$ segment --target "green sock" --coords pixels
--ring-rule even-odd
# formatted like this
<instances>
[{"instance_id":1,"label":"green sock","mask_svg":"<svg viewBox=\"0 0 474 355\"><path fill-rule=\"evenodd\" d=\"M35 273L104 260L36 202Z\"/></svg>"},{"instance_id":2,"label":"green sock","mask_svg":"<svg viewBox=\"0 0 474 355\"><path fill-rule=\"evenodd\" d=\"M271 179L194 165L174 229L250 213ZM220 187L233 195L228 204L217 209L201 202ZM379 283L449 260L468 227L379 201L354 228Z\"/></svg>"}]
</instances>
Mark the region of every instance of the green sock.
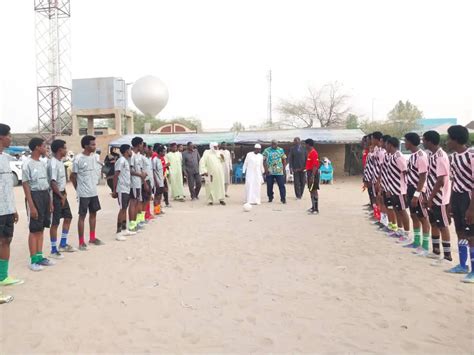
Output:
<instances>
[{"instance_id":1,"label":"green sock","mask_svg":"<svg viewBox=\"0 0 474 355\"><path fill-rule=\"evenodd\" d=\"M0 259L0 281L2 281L8 277L8 260Z\"/></svg>"},{"instance_id":2,"label":"green sock","mask_svg":"<svg viewBox=\"0 0 474 355\"><path fill-rule=\"evenodd\" d=\"M31 263L32 264L38 263L37 262L37 255L35 254L31 256L30 255Z\"/></svg>"},{"instance_id":3,"label":"green sock","mask_svg":"<svg viewBox=\"0 0 474 355\"><path fill-rule=\"evenodd\" d=\"M390 225L389 223L389 228L394 231L395 231L399 228L398 227L396 224L392 223Z\"/></svg>"},{"instance_id":4,"label":"green sock","mask_svg":"<svg viewBox=\"0 0 474 355\"><path fill-rule=\"evenodd\" d=\"M430 233L423 233L422 248L427 251L429 250L429 243L430 237Z\"/></svg>"},{"instance_id":5,"label":"green sock","mask_svg":"<svg viewBox=\"0 0 474 355\"><path fill-rule=\"evenodd\" d=\"M40 262L43 258L43 256L42 252L38 252L34 255L36 255L36 263Z\"/></svg>"},{"instance_id":6,"label":"green sock","mask_svg":"<svg viewBox=\"0 0 474 355\"><path fill-rule=\"evenodd\" d=\"M414 247L419 247L421 244L421 232L420 228L415 228L413 229L414 235Z\"/></svg>"}]
</instances>

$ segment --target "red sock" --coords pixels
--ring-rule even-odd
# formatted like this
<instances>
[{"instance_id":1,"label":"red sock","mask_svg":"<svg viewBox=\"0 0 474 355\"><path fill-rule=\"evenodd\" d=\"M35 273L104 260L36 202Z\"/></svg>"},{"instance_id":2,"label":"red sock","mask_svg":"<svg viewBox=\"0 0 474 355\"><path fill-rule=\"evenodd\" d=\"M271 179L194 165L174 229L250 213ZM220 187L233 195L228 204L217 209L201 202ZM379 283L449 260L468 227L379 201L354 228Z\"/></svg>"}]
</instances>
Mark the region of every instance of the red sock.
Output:
<instances>
[{"instance_id":1,"label":"red sock","mask_svg":"<svg viewBox=\"0 0 474 355\"><path fill-rule=\"evenodd\" d=\"M90 238L89 242L91 242L95 241L96 237L95 236L95 232L92 232L91 230L90 234Z\"/></svg>"},{"instance_id":2,"label":"red sock","mask_svg":"<svg viewBox=\"0 0 474 355\"><path fill-rule=\"evenodd\" d=\"M79 236L79 245L85 244L84 237L83 236Z\"/></svg>"},{"instance_id":3,"label":"red sock","mask_svg":"<svg viewBox=\"0 0 474 355\"><path fill-rule=\"evenodd\" d=\"M150 202L148 202L146 206L145 218L148 219L152 217L150 210Z\"/></svg>"}]
</instances>

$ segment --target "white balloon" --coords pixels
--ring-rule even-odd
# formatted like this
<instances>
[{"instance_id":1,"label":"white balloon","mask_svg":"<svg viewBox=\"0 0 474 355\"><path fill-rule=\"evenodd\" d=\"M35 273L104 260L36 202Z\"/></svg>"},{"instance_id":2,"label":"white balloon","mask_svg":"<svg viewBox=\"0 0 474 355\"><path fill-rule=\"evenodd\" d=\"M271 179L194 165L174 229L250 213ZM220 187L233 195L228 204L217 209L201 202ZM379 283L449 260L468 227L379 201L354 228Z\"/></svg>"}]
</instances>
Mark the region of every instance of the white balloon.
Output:
<instances>
[{"instance_id":1,"label":"white balloon","mask_svg":"<svg viewBox=\"0 0 474 355\"><path fill-rule=\"evenodd\" d=\"M243 210L246 212L247 212L251 211L252 207L253 206L249 203L245 203L243 206Z\"/></svg>"},{"instance_id":2,"label":"white balloon","mask_svg":"<svg viewBox=\"0 0 474 355\"><path fill-rule=\"evenodd\" d=\"M153 76L145 76L135 81L131 91L131 96L135 105L142 113L150 115L154 117L160 112L161 112L168 102L169 94L167 87L161 80Z\"/></svg>"}]
</instances>

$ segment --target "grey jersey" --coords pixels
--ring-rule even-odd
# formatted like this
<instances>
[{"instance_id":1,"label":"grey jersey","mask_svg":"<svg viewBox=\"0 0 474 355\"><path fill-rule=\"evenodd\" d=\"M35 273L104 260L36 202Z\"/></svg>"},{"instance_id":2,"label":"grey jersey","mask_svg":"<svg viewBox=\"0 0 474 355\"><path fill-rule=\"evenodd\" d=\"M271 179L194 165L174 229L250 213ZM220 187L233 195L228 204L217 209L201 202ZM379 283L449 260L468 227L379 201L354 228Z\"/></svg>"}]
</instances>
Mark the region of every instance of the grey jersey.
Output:
<instances>
[{"instance_id":1,"label":"grey jersey","mask_svg":"<svg viewBox=\"0 0 474 355\"><path fill-rule=\"evenodd\" d=\"M78 198L87 198L97 196L97 185L96 187L98 181L97 176L97 162L94 152L88 156L81 153L74 158L72 172L77 174L77 185L76 189Z\"/></svg>"},{"instance_id":2,"label":"grey jersey","mask_svg":"<svg viewBox=\"0 0 474 355\"><path fill-rule=\"evenodd\" d=\"M138 153L132 153L132 158L131 156L130 163L131 171L133 172L140 173L144 171L144 159L142 159L142 154ZM142 180L140 176L136 176L132 175L131 182L131 187L134 188L141 188L142 186Z\"/></svg>"},{"instance_id":3,"label":"grey jersey","mask_svg":"<svg viewBox=\"0 0 474 355\"><path fill-rule=\"evenodd\" d=\"M48 177L50 181L55 181L58 187L59 191L63 192L64 190L65 192L66 184L66 177L65 168L63 162L59 160L54 157L53 157L48 161L47 165Z\"/></svg>"},{"instance_id":4,"label":"grey jersey","mask_svg":"<svg viewBox=\"0 0 474 355\"><path fill-rule=\"evenodd\" d=\"M22 165L22 182L26 182L29 184L31 191L44 191L49 190L49 182L47 170L47 164L40 160L35 160L30 158Z\"/></svg>"},{"instance_id":5,"label":"grey jersey","mask_svg":"<svg viewBox=\"0 0 474 355\"><path fill-rule=\"evenodd\" d=\"M131 183L130 164L128 160L122 156L115 162L115 172L120 172L117 183L116 192L119 193L130 193L131 187Z\"/></svg>"},{"instance_id":6,"label":"grey jersey","mask_svg":"<svg viewBox=\"0 0 474 355\"><path fill-rule=\"evenodd\" d=\"M14 197L13 182L13 176L12 171L10 165L10 159L8 155L4 153L0 153L0 211L0 216L12 214L16 212Z\"/></svg>"},{"instance_id":7,"label":"grey jersey","mask_svg":"<svg viewBox=\"0 0 474 355\"><path fill-rule=\"evenodd\" d=\"M156 157L152 159L152 164L154 180L158 183L158 187L164 187L164 186L163 166L160 157Z\"/></svg>"},{"instance_id":8,"label":"grey jersey","mask_svg":"<svg viewBox=\"0 0 474 355\"><path fill-rule=\"evenodd\" d=\"M147 157L143 157L145 158L145 170L147 174L146 180L149 181L150 181L152 187L154 187L153 170L152 166L152 162L151 158Z\"/></svg>"}]
</instances>

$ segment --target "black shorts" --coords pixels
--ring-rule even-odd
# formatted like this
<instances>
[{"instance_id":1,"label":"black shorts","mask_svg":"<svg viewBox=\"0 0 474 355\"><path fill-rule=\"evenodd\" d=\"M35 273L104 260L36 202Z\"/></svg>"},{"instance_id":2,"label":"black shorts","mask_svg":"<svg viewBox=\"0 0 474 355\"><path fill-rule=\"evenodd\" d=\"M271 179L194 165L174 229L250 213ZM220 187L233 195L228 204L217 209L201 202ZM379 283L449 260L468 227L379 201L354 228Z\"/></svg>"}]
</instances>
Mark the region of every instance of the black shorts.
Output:
<instances>
[{"instance_id":1,"label":"black shorts","mask_svg":"<svg viewBox=\"0 0 474 355\"><path fill-rule=\"evenodd\" d=\"M408 185L407 188L407 200L409 207L411 215L415 215L419 218L426 218L428 217L428 213L427 209L423 206L422 202L422 198L424 195L424 193L421 193L418 199L418 202L416 207L412 207L411 202L417 189L416 188L416 187L412 185Z\"/></svg>"},{"instance_id":2,"label":"black shorts","mask_svg":"<svg viewBox=\"0 0 474 355\"><path fill-rule=\"evenodd\" d=\"M141 201L142 201L142 189L140 188L131 188L130 193L130 199Z\"/></svg>"},{"instance_id":3,"label":"black shorts","mask_svg":"<svg viewBox=\"0 0 474 355\"><path fill-rule=\"evenodd\" d=\"M398 211L402 211L407 209L408 208L407 197L406 195L392 195L391 199L393 206L394 209Z\"/></svg>"},{"instance_id":4,"label":"black shorts","mask_svg":"<svg viewBox=\"0 0 474 355\"><path fill-rule=\"evenodd\" d=\"M83 197L79 198L79 215L82 216L86 216L88 212L91 213L95 213L101 209L100 201L99 200L98 196L94 196L92 197L86 197L88 198Z\"/></svg>"},{"instance_id":5,"label":"black shorts","mask_svg":"<svg viewBox=\"0 0 474 355\"><path fill-rule=\"evenodd\" d=\"M451 197L451 213L453 217L456 231L461 232L466 236L474 236L474 225L467 225L466 220L466 213L469 207L471 200L469 193L459 193L453 191Z\"/></svg>"},{"instance_id":6,"label":"black shorts","mask_svg":"<svg viewBox=\"0 0 474 355\"><path fill-rule=\"evenodd\" d=\"M151 196L151 185L150 181L145 181L145 184L147 184L149 190L148 191L145 189L145 185L142 185L142 201L144 202L148 202L150 200Z\"/></svg>"},{"instance_id":7,"label":"black shorts","mask_svg":"<svg viewBox=\"0 0 474 355\"><path fill-rule=\"evenodd\" d=\"M393 196L388 197L388 195L386 191L382 191L383 202L386 207L389 208L393 208L392 197Z\"/></svg>"},{"instance_id":8,"label":"black shorts","mask_svg":"<svg viewBox=\"0 0 474 355\"><path fill-rule=\"evenodd\" d=\"M0 238L9 238L13 237L14 231L14 214L7 214L9 215L4 215L0 216Z\"/></svg>"},{"instance_id":9,"label":"black shorts","mask_svg":"<svg viewBox=\"0 0 474 355\"><path fill-rule=\"evenodd\" d=\"M440 228L448 227L450 223L450 219L447 212L447 205L443 205L439 206L437 205L433 205L433 207L428 210L429 220L432 225L436 225L439 229Z\"/></svg>"},{"instance_id":10,"label":"black shorts","mask_svg":"<svg viewBox=\"0 0 474 355\"><path fill-rule=\"evenodd\" d=\"M312 171L307 171L307 175L308 187L310 192L316 191L320 189L319 171L317 171L316 175L314 178L313 184L311 186L311 182L310 180L312 179L313 175Z\"/></svg>"},{"instance_id":11,"label":"black shorts","mask_svg":"<svg viewBox=\"0 0 474 355\"><path fill-rule=\"evenodd\" d=\"M154 190L154 194L157 195L162 195L164 191L164 187L156 187L155 185Z\"/></svg>"},{"instance_id":12,"label":"black shorts","mask_svg":"<svg viewBox=\"0 0 474 355\"><path fill-rule=\"evenodd\" d=\"M126 193L118 193L118 203L121 210L127 209L129 205L130 198L130 194Z\"/></svg>"},{"instance_id":13,"label":"black shorts","mask_svg":"<svg viewBox=\"0 0 474 355\"><path fill-rule=\"evenodd\" d=\"M32 191L31 194L33 201L35 207L38 213L37 219L30 218L30 211L27 205L27 213L29 220L29 229L31 233L43 232L45 228L49 228L51 223L50 202L50 195L49 191Z\"/></svg>"},{"instance_id":14,"label":"black shorts","mask_svg":"<svg viewBox=\"0 0 474 355\"><path fill-rule=\"evenodd\" d=\"M67 198L64 206L62 206L61 201L61 199L57 194L53 193L53 205L54 209L52 215L52 225L55 226L59 225L61 219L72 219L72 215L70 207ZM62 192L63 196L66 192Z\"/></svg>"}]
</instances>

